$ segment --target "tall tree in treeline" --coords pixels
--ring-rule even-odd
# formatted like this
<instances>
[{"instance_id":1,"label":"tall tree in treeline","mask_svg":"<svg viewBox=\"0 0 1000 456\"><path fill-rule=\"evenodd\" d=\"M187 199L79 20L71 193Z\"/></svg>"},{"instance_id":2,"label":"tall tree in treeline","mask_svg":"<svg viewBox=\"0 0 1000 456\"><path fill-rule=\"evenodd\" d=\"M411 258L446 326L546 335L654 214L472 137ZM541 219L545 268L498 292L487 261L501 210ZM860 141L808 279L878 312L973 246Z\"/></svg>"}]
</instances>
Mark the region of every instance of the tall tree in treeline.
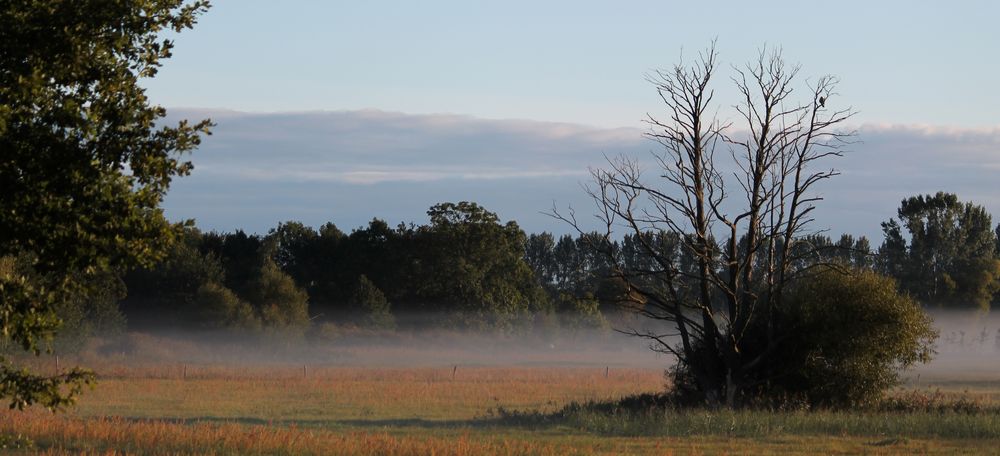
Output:
<instances>
[{"instance_id":1,"label":"tall tree in treeline","mask_svg":"<svg viewBox=\"0 0 1000 456\"><path fill-rule=\"evenodd\" d=\"M1000 258L1000 224L998 224L995 231L996 245L995 251L995 255L999 258Z\"/></svg>"},{"instance_id":2,"label":"tall tree in treeline","mask_svg":"<svg viewBox=\"0 0 1000 456\"><path fill-rule=\"evenodd\" d=\"M365 276L360 275L349 299L350 308L355 309L354 321L364 327L383 329L391 329L395 327L395 319L390 310L390 304L383 293Z\"/></svg>"},{"instance_id":3,"label":"tall tree in treeline","mask_svg":"<svg viewBox=\"0 0 1000 456\"><path fill-rule=\"evenodd\" d=\"M955 194L939 192L934 195L921 195L903 199L897 213L899 222L894 218L882 223L885 240L879 251L882 272L896 277L903 288L925 304L952 307L968 307L988 310L996 292L1000 289L1000 260L997 255L997 233L993 229L991 216L984 207L968 202L961 202Z\"/></svg>"},{"instance_id":4,"label":"tall tree in treeline","mask_svg":"<svg viewBox=\"0 0 1000 456\"><path fill-rule=\"evenodd\" d=\"M157 260L175 233L158 208L173 178L187 174L193 167L178 158L180 153L194 149L211 124L206 121L165 126L165 109L150 104L140 81L155 75L163 59L169 58L173 44L162 36L166 32L179 32L194 25L197 17L209 7L207 1L161 0L28 0L3 3L0 15L0 195L0 256L22 256L30 259L30 269L42 278L40 282L28 283L25 273L7 270L0 277L0 331L26 350L38 352L40 340L60 326L52 311L54 302L89 292L87 276ZM52 376L38 376L4 362L0 370L0 395L11 399L17 408L37 402L53 408L66 404L83 383L93 378L80 368Z\"/></svg>"},{"instance_id":5,"label":"tall tree in treeline","mask_svg":"<svg viewBox=\"0 0 1000 456\"><path fill-rule=\"evenodd\" d=\"M411 299L425 309L452 312L461 318L463 324L474 326L509 328L519 321L530 317L531 312L545 309L550 303L535 279L533 272L524 259L527 237L515 222L499 223L498 216L475 203L461 202L437 204L429 209L430 224L416 229L413 233L418 244L412 259L415 291Z\"/></svg>"}]
</instances>

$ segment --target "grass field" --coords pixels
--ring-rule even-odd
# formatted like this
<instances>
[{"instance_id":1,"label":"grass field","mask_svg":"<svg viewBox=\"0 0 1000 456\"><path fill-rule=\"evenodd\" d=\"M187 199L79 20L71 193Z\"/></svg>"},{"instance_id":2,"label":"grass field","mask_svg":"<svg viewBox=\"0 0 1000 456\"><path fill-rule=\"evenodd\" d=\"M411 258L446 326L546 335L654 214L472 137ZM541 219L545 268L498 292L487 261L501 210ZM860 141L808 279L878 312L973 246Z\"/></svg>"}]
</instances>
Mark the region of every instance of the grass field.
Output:
<instances>
[{"instance_id":1,"label":"grass field","mask_svg":"<svg viewBox=\"0 0 1000 456\"><path fill-rule=\"evenodd\" d=\"M925 412L902 413L788 412L670 412L641 416L596 414L582 410L552 418L565 404L613 400L627 395L664 389L662 369L611 365L544 365L540 360L512 365L447 364L397 367L288 362L251 364L187 363L170 360L142 363L91 359L84 363L96 367L101 379L69 412L54 415L43 410L0 412L0 433L16 446L18 435L33 440L33 447L21 450L25 454L348 454L352 455L603 454L966 454L1000 453L1000 415L995 413ZM942 382L944 395L994 403L1000 401L1000 388L988 379ZM920 388L938 388L931 380L923 380Z\"/></svg>"}]
</instances>

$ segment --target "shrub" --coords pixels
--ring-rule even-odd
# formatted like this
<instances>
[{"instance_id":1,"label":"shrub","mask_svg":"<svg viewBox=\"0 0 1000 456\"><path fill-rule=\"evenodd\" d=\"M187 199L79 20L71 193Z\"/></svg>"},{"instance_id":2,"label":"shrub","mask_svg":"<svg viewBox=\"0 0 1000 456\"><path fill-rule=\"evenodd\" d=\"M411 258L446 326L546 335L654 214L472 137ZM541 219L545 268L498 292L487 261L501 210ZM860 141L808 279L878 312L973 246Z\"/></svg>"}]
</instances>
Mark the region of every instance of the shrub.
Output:
<instances>
[{"instance_id":1,"label":"shrub","mask_svg":"<svg viewBox=\"0 0 1000 456\"><path fill-rule=\"evenodd\" d=\"M196 293L195 303L198 310L196 320L203 326L210 329L233 328L256 328L260 326L260 322L256 316L252 307L229 289L217 282L210 282L199 287Z\"/></svg>"},{"instance_id":2,"label":"shrub","mask_svg":"<svg viewBox=\"0 0 1000 456\"><path fill-rule=\"evenodd\" d=\"M360 275L354 288L348 304L358 323L362 326L368 328L391 329L396 327L395 317L390 313L390 305L385 296L365 275Z\"/></svg>"},{"instance_id":3,"label":"shrub","mask_svg":"<svg viewBox=\"0 0 1000 456\"><path fill-rule=\"evenodd\" d=\"M266 261L260 270L259 274L250 285L248 293L248 301L257 309L263 326L267 328L282 331L300 332L309 325L308 306L308 296L305 291L296 286L292 278L283 272L271 261Z\"/></svg>"},{"instance_id":4,"label":"shrub","mask_svg":"<svg viewBox=\"0 0 1000 456\"><path fill-rule=\"evenodd\" d=\"M777 346L778 356L768 357L769 362L753 373L758 385L745 389L747 403L758 401L769 405L800 401L812 406L846 407L871 405L881 398L886 390L898 384L900 370L931 359L933 342L937 336L929 317L913 299L898 292L894 280L870 271L828 269L795 281L777 309L776 322L789 330L781 332L787 336ZM750 327L757 342L753 346L764 347L768 329L761 324Z\"/></svg>"},{"instance_id":5,"label":"shrub","mask_svg":"<svg viewBox=\"0 0 1000 456\"><path fill-rule=\"evenodd\" d=\"M894 280L871 271L846 270L842 268L827 268L817 273L801 277L793 282L766 318L762 314L769 310L759 310L752 317L741 345L744 349L739 355L748 361L758 357L762 361L741 373L744 382L740 385L737 405L785 409L871 406L883 397L885 391L898 384L900 371L917 363L929 361L937 334L931 326L931 319L913 299L898 292ZM703 398L689 366L678 364L668 374L673 385L672 401L680 405L704 404ZM701 340L694 350L707 350Z\"/></svg>"},{"instance_id":6,"label":"shrub","mask_svg":"<svg viewBox=\"0 0 1000 456\"><path fill-rule=\"evenodd\" d=\"M600 309L600 302L589 292L580 298L567 293L560 293L558 300L558 309L564 326L573 330L594 329L607 329L609 325Z\"/></svg>"}]
</instances>

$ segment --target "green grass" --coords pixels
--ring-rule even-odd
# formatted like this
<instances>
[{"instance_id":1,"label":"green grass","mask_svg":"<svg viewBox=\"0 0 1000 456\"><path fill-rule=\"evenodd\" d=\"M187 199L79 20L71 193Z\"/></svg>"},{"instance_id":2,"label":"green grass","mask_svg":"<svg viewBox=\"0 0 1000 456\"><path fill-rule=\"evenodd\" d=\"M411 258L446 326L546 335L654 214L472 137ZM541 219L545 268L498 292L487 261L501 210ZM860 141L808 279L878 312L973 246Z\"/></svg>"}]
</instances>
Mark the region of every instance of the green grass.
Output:
<instances>
[{"instance_id":1,"label":"green grass","mask_svg":"<svg viewBox=\"0 0 1000 456\"><path fill-rule=\"evenodd\" d=\"M751 438L781 436L830 436L971 439L1000 439L1000 415L994 414L969 415L955 412L941 413L917 412L913 413L785 412L763 411L674 411L659 413L610 415L597 411L582 410L569 413L560 419L516 419L503 421L523 427L562 426L582 432L615 436L669 437L708 436Z\"/></svg>"}]
</instances>

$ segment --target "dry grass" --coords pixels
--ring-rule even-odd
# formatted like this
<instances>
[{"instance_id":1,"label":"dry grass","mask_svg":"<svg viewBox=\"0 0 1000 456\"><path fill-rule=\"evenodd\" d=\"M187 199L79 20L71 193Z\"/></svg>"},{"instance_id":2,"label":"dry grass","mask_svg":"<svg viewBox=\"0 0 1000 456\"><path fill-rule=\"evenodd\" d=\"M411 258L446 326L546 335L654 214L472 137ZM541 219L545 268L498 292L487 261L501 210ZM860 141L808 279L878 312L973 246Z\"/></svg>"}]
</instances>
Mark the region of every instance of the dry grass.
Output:
<instances>
[{"instance_id":1,"label":"dry grass","mask_svg":"<svg viewBox=\"0 0 1000 456\"><path fill-rule=\"evenodd\" d=\"M210 366L189 366L184 380L184 367L166 366L134 369L119 368L113 376L104 376L95 389L83 396L75 413L80 416L123 416L135 418L232 419L259 422L289 422L333 426L352 420L470 420L494 407L543 409L549 410L573 400L606 400L640 392L663 389L662 373L655 370L628 369L540 368L407 368L340 368L297 366L261 368Z\"/></svg>"},{"instance_id":2,"label":"dry grass","mask_svg":"<svg viewBox=\"0 0 1000 456\"><path fill-rule=\"evenodd\" d=\"M385 433L361 432L338 433L303 429L293 426L248 426L232 423L201 423L187 424L166 420L133 420L122 418L99 418L83 419L32 412L28 413L4 413L0 419L0 432L17 432L35 439L37 446L52 454L80 453L85 454L284 454L413 455L439 454L444 455L469 455L490 454L509 455L532 454L559 454L551 445L505 440L475 440L465 436L449 438L393 436Z\"/></svg>"},{"instance_id":3,"label":"dry grass","mask_svg":"<svg viewBox=\"0 0 1000 456\"><path fill-rule=\"evenodd\" d=\"M514 356L507 349L503 357L483 357L489 361L519 359L514 365L469 365L476 352L452 347L445 358L464 360L458 365L426 361L441 354L436 351L407 367L388 367L400 357L415 360L420 348L391 349L391 358L377 360L371 365L273 358L263 363L248 358L232 363L212 362L227 356L201 354L196 358L177 355L193 348L148 338L147 357L133 351L126 356L92 356L82 360L62 360L63 367L75 362L93 367L99 373L100 383L65 414L53 415L42 411L0 412L0 435L24 435L35 442L35 448L20 451L24 454L338 454L350 455L595 454L985 454L999 449L996 439L938 438L935 433L907 434L905 419L824 415L749 414L726 421L723 416L659 417L666 422L620 421L620 417L597 417L533 427L513 426L496 419L491 409L555 411L572 402L605 401L633 394L660 390L665 386L660 363L637 369L610 352L601 353L599 366L578 353L579 361L554 367L544 359L555 354ZM387 353L386 348L353 347L349 359L369 359ZM972 394L990 399L997 394L995 389L978 389L971 393L949 388L947 395ZM52 359L37 359L38 368L53 370ZM945 423L930 414L920 422ZM887 432L869 432L875 423ZM993 422L969 421L973 427ZM953 417L957 427L964 418Z\"/></svg>"},{"instance_id":4,"label":"dry grass","mask_svg":"<svg viewBox=\"0 0 1000 456\"><path fill-rule=\"evenodd\" d=\"M38 447L23 453L60 455L67 454L163 454L250 455L254 454L297 455L320 454L353 455L510 455L639 454L675 455L732 454L984 454L996 451L992 442L939 441L902 439L868 439L836 436L810 437L793 436L758 439L696 436L683 438L601 438L584 435L559 436L532 434L510 435L491 435L468 431L439 435L397 435L382 431L342 432L286 426L243 425L232 423L183 423L166 420L129 420L121 418L95 418L85 419L53 415L40 412L16 413L0 413L0 433L18 432L34 439Z\"/></svg>"}]
</instances>

